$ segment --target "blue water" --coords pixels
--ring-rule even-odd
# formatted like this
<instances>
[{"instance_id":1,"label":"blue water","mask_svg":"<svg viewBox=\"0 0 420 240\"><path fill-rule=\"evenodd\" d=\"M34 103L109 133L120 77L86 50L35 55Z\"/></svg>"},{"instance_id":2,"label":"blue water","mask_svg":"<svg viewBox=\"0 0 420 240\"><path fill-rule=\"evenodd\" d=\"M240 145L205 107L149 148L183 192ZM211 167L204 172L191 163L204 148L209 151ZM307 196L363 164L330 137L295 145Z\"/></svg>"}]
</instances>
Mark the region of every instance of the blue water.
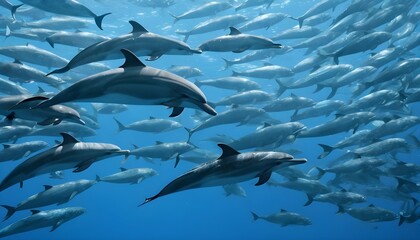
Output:
<instances>
[{"instance_id":1,"label":"blue water","mask_svg":"<svg viewBox=\"0 0 420 240\"><path fill-rule=\"evenodd\" d=\"M64 180L51 179L46 175L27 180L22 190L16 185L0 193L0 204L14 205L43 189L44 184L53 185L80 179L94 179L96 175L104 176L117 172L120 168L151 167L160 174L136 185L113 184L100 182L60 207L79 206L86 208L85 214L64 224L53 232L46 228L10 236L5 239L418 239L420 232L419 223L398 225L398 221L374 223L362 222L346 214L336 215L336 205L316 202L307 207L302 207L307 198L303 192L264 185L255 188L256 179L239 184L247 191L247 197L225 196L221 187L191 190L168 195L141 207L137 207L147 197L152 196L173 179L196 165L183 161L174 169L174 160L164 161L157 160L153 164L142 159L138 160L131 156L126 163L121 164L122 157L114 157L96 163L84 172L76 173L66 170ZM155 9L139 7L127 0L115 1L109 0L85 1L80 1L98 14L113 12L110 16L105 17L102 32L94 24L86 30L113 37L132 31L128 20L136 20L151 32L182 40L182 36L176 34L175 30L188 30L207 18L178 21L175 25L169 12L177 15L206 1L179 1L167 9ZM170 142L187 140L188 134L184 129L158 134L124 131L117 134L117 127L111 115L99 115L98 120L100 126L95 137L84 137L82 141L114 143L124 149L132 149L132 144L143 146L155 145L155 141ZM187 65L199 68L204 74L196 79L207 79L231 75L231 70L222 71L224 64L221 58L233 59L246 54L204 52L200 55L184 56L162 56L159 60L143 63L163 70L173 65ZM287 149L297 149L303 152L294 156L308 158L308 163L297 167L305 172L315 166L325 167L328 162L341 155L343 151L337 150L321 161L316 158L322 151L317 144L322 143L331 145L352 134L348 132L320 138L297 139L293 144L283 147ZM203 130L193 135L192 142L199 147L220 153L216 144L202 140L221 133L237 138L255 130L255 126L242 126L226 125ZM269 8L250 8L239 12L252 18L261 13L280 12L299 17L318 1L303 0L295 1L277 1ZM280 211L280 209L296 212L311 219L313 225L283 227L261 220L253 221L250 210L264 216ZM162 106L130 106L128 111L113 115L125 124L150 117L167 118L172 111ZM0 41L2 47L29 43L70 59L78 52L76 48L58 45L53 49L47 43L11 37ZM270 60L271 63L291 68L303 59L305 50L298 49ZM314 86L285 92L282 97L294 94L311 98L317 101L325 100L330 90L323 90L314 94ZM295 26L297 21L287 19L267 30L257 30L249 33L268 37ZM401 209L401 203L383 199L368 197L368 202L354 206L363 207L371 203L398 213ZM193 48L212 38L227 34L227 29L189 37L188 44ZM203 91L211 102L235 92L203 86ZM367 52L340 58L340 63L352 64L357 68L371 53ZM402 161L418 163L420 151L414 147L410 153L400 153L396 156ZM196 112L186 108L183 113L175 119L190 128L194 126L191 116ZM277 91L277 85L273 80L255 79L269 94ZM307 119L301 122L310 127L332 120L334 116ZM1 179L21 161L1 163L0 174ZM0 228L29 215L29 211L19 211L10 219L0 224ZM351 100L351 88L339 90L334 99L340 99L347 102ZM53 146L55 140L62 140L58 137L26 137L17 141L46 140ZM270 114L275 118L285 122L289 121L293 111ZM261 60L245 65L239 65L233 68L239 70L262 65ZM420 116L420 104L409 104L412 115ZM348 6L348 1L331 12L333 19ZM404 138L410 133L420 136L417 128L397 135ZM284 45L295 45L300 39L278 41ZM113 68L121 65L122 60L104 62ZM293 79L299 79L308 75L307 71L295 75ZM26 88L36 91L36 84L24 84ZM386 42L373 51L377 52L387 47ZM326 30L331 20L318 27ZM273 174L272 179L283 181L281 176ZM391 179L384 179L391 186L397 184ZM331 178L332 173L322 179L323 184ZM2 15L9 16L8 10L0 9ZM36 65L39 70L47 72L51 70ZM233 14L235 10L231 9L220 14ZM5 57L0 57L0 61L11 61ZM418 57L418 48L411 51ZM85 107L91 111L90 105L83 103ZM55 90L43 85L47 91ZM218 107L216 111L221 112L225 109ZM373 128L372 124L361 128ZM57 208L49 206L41 210ZM0 214L6 214L6 210L0 210Z\"/></svg>"}]
</instances>

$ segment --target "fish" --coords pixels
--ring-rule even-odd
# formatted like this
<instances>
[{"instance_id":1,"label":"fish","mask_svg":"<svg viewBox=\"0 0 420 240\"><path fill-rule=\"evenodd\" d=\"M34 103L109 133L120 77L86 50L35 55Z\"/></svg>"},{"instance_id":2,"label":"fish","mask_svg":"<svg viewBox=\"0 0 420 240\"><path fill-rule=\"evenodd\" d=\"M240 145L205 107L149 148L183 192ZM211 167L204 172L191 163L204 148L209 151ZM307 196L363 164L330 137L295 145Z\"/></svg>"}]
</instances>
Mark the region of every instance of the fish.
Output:
<instances>
[{"instance_id":1,"label":"fish","mask_svg":"<svg viewBox=\"0 0 420 240\"><path fill-rule=\"evenodd\" d=\"M157 194L145 200L140 206L150 202L160 197L185 190L205 187L220 186L242 182L255 178L259 178L258 182L254 185L258 186L267 182L270 178L272 171L286 166L302 164L308 161L305 159L296 159L292 156L286 153L280 152L257 152L241 153L225 144L217 144L224 151L219 158L199 165L174 180L167 185Z\"/></svg>"},{"instance_id":2,"label":"fish","mask_svg":"<svg viewBox=\"0 0 420 240\"><path fill-rule=\"evenodd\" d=\"M104 177L99 177L97 174L96 181L100 182L119 183L124 183L137 184L141 182L147 178L154 176L158 174L154 169L148 168L131 168L133 169L120 168L121 170L120 172L109 175Z\"/></svg>"},{"instance_id":3,"label":"fish","mask_svg":"<svg viewBox=\"0 0 420 240\"><path fill-rule=\"evenodd\" d=\"M132 52L126 49L120 49L125 57L125 63L118 68L113 69L86 77L67 88L63 90L53 97L40 103L36 108L43 108L62 103L75 101L82 102L117 103L121 104L144 105L162 105L172 107L173 111L170 117L175 117L182 113L185 107L200 109L211 115L216 115L217 113L207 102L205 95L198 87L185 79L171 73L144 65Z\"/></svg>"},{"instance_id":4,"label":"fish","mask_svg":"<svg viewBox=\"0 0 420 240\"><path fill-rule=\"evenodd\" d=\"M80 172L85 170L90 167L93 163L103 159L115 156L124 155L128 156L130 150L122 150L117 146L112 144L100 143L81 142L72 136L66 133L60 133L63 138L63 142L52 148L31 157L27 159L14 168L0 183L0 192L18 183L23 187L23 181L30 179L37 176L59 170L74 169L73 172Z\"/></svg>"},{"instance_id":5,"label":"fish","mask_svg":"<svg viewBox=\"0 0 420 240\"><path fill-rule=\"evenodd\" d=\"M49 185L44 185L44 191L38 193L29 197L23 201L19 203L16 207L5 205L0 205L7 210L7 213L3 220L4 221L11 217L15 212L30 209L35 209L46 206L54 204L60 205L68 202L74 198L77 195L85 191L97 183L97 180L81 180L73 181L53 186Z\"/></svg>"},{"instance_id":6,"label":"fish","mask_svg":"<svg viewBox=\"0 0 420 240\"><path fill-rule=\"evenodd\" d=\"M241 33L239 30L231 26L229 35L221 36L207 41L201 44L198 48L201 51L226 52L230 52L239 53L243 52L247 50L254 50L272 48L281 48L283 45L275 43L270 39L255 35Z\"/></svg>"},{"instance_id":7,"label":"fish","mask_svg":"<svg viewBox=\"0 0 420 240\"><path fill-rule=\"evenodd\" d=\"M88 8L82 4L75 0L70 1L64 0L58 0L45 2L41 0L22 0L23 3L43 10L49 12L70 16L83 17L90 18L94 18L95 22L99 29L103 30L102 25L103 18L112 13L106 13L102 15L97 15Z\"/></svg>"},{"instance_id":8,"label":"fish","mask_svg":"<svg viewBox=\"0 0 420 240\"><path fill-rule=\"evenodd\" d=\"M286 211L288 210L280 209L282 210L278 213L273 214L266 216L258 216L256 213L252 212L251 213L255 221L259 219L263 219L264 220L272 223L282 225L280 226L285 227L291 225L311 225L312 223L310 219L303 216L297 213Z\"/></svg>"},{"instance_id":9,"label":"fish","mask_svg":"<svg viewBox=\"0 0 420 240\"><path fill-rule=\"evenodd\" d=\"M24 218L1 229L0 230L0 238L15 234L35 230L41 228L48 227L52 226L50 232L54 231L60 226L66 222L75 218L81 215L85 212L85 209L80 207L69 207L65 208L42 211L36 210L31 210L32 215Z\"/></svg>"}]
</instances>

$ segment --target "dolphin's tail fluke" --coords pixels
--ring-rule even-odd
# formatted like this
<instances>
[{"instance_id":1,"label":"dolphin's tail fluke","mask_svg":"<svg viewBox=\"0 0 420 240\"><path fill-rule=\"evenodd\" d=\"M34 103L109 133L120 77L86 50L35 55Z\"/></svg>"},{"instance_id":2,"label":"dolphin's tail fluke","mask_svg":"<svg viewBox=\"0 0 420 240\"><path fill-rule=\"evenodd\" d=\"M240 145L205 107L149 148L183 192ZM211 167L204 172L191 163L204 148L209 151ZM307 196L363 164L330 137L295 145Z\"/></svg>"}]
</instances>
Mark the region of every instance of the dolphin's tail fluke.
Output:
<instances>
[{"instance_id":1,"label":"dolphin's tail fluke","mask_svg":"<svg viewBox=\"0 0 420 240\"><path fill-rule=\"evenodd\" d=\"M315 176L315 180L319 180L320 179L325 175L326 171L323 169L319 167L316 167L317 171L318 169L318 174L319 175Z\"/></svg>"},{"instance_id":2,"label":"dolphin's tail fluke","mask_svg":"<svg viewBox=\"0 0 420 240\"><path fill-rule=\"evenodd\" d=\"M342 214L346 212L345 208L343 206L339 205L338 204L338 209L336 213L337 214Z\"/></svg>"},{"instance_id":3,"label":"dolphin's tail fluke","mask_svg":"<svg viewBox=\"0 0 420 240\"><path fill-rule=\"evenodd\" d=\"M11 10L12 18L15 19L15 14L18 8L22 6L24 4L21 4L17 5L13 5L10 10Z\"/></svg>"},{"instance_id":4,"label":"dolphin's tail fluke","mask_svg":"<svg viewBox=\"0 0 420 240\"><path fill-rule=\"evenodd\" d=\"M253 220L255 221L259 219L260 217L255 213L251 211L252 217L253 215Z\"/></svg>"},{"instance_id":5,"label":"dolphin's tail fluke","mask_svg":"<svg viewBox=\"0 0 420 240\"><path fill-rule=\"evenodd\" d=\"M58 69L55 70L51 72L46 74L46 76L48 76L52 74L60 73L64 73L70 70L70 69L69 65L66 65L65 67Z\"/></svg>"},{"instance_id":6,"label":"dolphin's tail fluke","mask_svg":"<svg viewBox=\"0 0 420 240\"><path fill-rule=\"evenodd\" d=\"M185 127L184 128L188 133L188 138L187 142L190 142L190 140L192 136L192 134L195 132L193 130Z\"/></svg>"},{"instance_id":7,"label":"dolphin's tail fluke","mask_svg":"<svg viewBox=\"0 0 420 240\"><path fill-rule=\"evenodd\" d=\"M120 132L127 129L127 127L125 126L115 118L114 119L117 124L118 128L118 132Z\"/></svg>"},{"instance_id":8,"label":"dolphin's tail fluke","mask_svg":"<svg viewBox=\"0 0 420 240\"><path fill-rule=\"evenodd\" d=\"M108 15L112 13L107 13L102 15L96 16L95 15L95 19L94 17L96 25L102 30L103 30L102 25L103 18Z\"/></svg>"},{"instance_id":9,"label":"dolphin's tail fluke","mask_svg":"<svg viewBox=\"0 0 420 240\"><path fill-rule=\"evenodd\" d=\"M11 217L16 211L16 208L11 206L5 205L0 205L3 207L7 210L7 213L3 220L4 221Z\"/></svg>"},{"instance_id":10,"label":"dolphin's tail fluke","mask_svg":"<svg viewBox=\"0 0 420 240\"><path fill-rule=\"evenodd\" d=\"M319 146L323 148L323 153L321 153L318 157L318 159L321 159L329 155L335 148L331 146L323 144L318 144Z\"/></svg>"}]
</instances>

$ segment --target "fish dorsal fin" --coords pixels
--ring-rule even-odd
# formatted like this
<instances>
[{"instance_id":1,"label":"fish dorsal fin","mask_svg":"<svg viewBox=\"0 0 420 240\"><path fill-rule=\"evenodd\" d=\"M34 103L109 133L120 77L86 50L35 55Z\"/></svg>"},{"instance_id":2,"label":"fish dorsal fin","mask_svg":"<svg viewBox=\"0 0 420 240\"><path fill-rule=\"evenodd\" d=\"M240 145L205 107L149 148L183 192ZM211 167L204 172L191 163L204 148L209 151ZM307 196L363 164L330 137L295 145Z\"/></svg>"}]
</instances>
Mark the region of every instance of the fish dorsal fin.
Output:
<instances>
[{"instance_id":1,"label":"fish dorsal fin","mask_svg":"<svg viewBox=\"0 0 420 240\"><path fill-rule=\"evenodd\" d=\"M375 205L373 204L371 204L367 207L375 207Z\"/></svg>"},{"instance_id":2,"label":"fish dorsal fin","mask_svg":"<svg viewBox=\"0 0 420 240\"><path fill-rule=\"evenodd\" d=\"M6 149L10 148L12 146L9 144L3 144L3 148Z\"/></svg>"},{"instance_id":3,"label":"fish dorsal fin","mask_svg":"<svg viewBox=\"0 0 420 240\"><path fill-rule=\"evenodd\" d=\"M283 213L287 212L287 210L283 209L281 209L282 214Z\"/></svg>"},{"instance_id":4,"label":"fish dorsal fin","mask_svg":"<svg viewBox=\"0 0 420 240\"><path fill-rule=\"evenodd\" d=\"M151 116L150 115L149 120L153 120L157 118Z\"/></svg>"},{"instance_id":5,"label":"fish dorsal fin","mask_svg":"<svg viewBox=\"0 0 420 240\"><path fill-rule=\"evenodd\" d=\"M71 135L67 133L62 132L62 133L59 134L63 137L63 140L61 144L62 145L70 144L74 144L80 142L80 141L76 139L76 138Z\"/></svg>"},{"instance_id":6,"label":"fish dorsal fin","mask_svg":"<svg viewBox=\"0 0 420 240\"><path fill-rule=\"evenodd\" d=\"M124 168L122 167L120 168L121 172L127 171L127 168Z\"/></svg>"},{"instance_id":7,"label":"fish dorsal fin","mask_svg":"<svg viewBox=\"0 0 420 240\"><path fill-rule=\"evenodd\" d=\"M37 214L41 211L39 210L30 210L32 214L33 215Z\"/></svg>"},{"instance_id":8,"label":"fish dorsal fin","mask_svg":"<svg viewBox=\"0 0 420 240\"><path fill-rule=\"evenodd\" d=\"M23 65L23 63L17 59L14 59L13 63L19 64Z\"/></svg>"},{"instance_id":9,"label":"fish dorsal fin","mask_svg":"<svg viewBox=\"0 0 420 240\"><path fill-rule=\"evenodd\" d=\"M156 141L156 145L159 145L164 143L160 141Z\"/></svg>"},{"instance_id":10,"label":"fish dorsal fin","mask_svg":"<svg viewBox=\"0 0 420 240\"><path fill-rule=\"evenodd\" d=\"M133 28L132 33L136 33L147 32L149 31L145 29L142 25L135 21L131 20L128 22L131 24Z\"/></svg>"},{"instance_id":11,"label":"fish dorsal fin","mask_svg":"<svg viewBox=\"0 0 420 240\"><path fill-rule=\"evenodd\" d=\"M44 191L51 189L53 187L50 185L43 185L44 187Z\"/></svg>"},{"instance_id":12,"label":"fish dorsal fin","mask_svg":"<svg viewBox=\"0 0 420 240\"><path fill-rule=\"evenodd\" d=\"M241 153L231 147L225 144L221 143L218 144L218 145L222 150L222 155L217 159L222 159L228 157L240 154Z\"/></svg>"},{"instance_id":13,"label":"fish dorsal fin","mask_svg":"<svg viewBox=\"0 0 420 240\"><path fill-rule=\"evenodd\" d=\"M230 34L228 35L237 35L242 34L239 30L234 27L230 27Z\"/></svg>"},{"instance_id":14,"label":"fish dorsal fin","mask_svg":"<svg viewBox=\"0 0 420 240\"><path fill-rule=\"evenodd\" d=\"M121 49L121 51L125 58L125 63L118 68L136 67L146 67L146 65L141 62L137 57L135 54L130 51L126 49Z\"/></svg>"}]
</instances>

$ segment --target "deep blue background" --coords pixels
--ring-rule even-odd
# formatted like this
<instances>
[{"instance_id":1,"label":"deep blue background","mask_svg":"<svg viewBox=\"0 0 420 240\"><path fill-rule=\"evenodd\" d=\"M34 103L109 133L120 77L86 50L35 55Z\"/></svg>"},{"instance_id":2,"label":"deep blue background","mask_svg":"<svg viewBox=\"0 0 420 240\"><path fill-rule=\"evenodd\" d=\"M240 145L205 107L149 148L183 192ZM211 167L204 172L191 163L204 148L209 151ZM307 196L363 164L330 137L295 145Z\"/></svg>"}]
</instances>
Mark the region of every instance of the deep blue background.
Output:
<instances>
[{"instance_id":1,"label":"deep blue background","mask_svg":"<svg viewBox=\"0 0 420 240\"><path fill-rule=\"evenodd\" d=\"M398 221L382 223L366 223L353 218L346 214L336 215L336 206L315 202L308 207L302 207L307 198L304 193L282 188L264 186L254 187L256 179L240 184L247 192L247 198L225 197L222 187L192 190L166 196L144 206L137 207L145 198L154 195L171 180L195 166L188 162L181 162L177 168L173 168L173 161L151 163L131 157L123 166L120 162L122 157L115 157L97 163L82 173L65 172L65 181L94 178L96 174L103 176L117 172L120 167L152 167L160 174L137 185L127 185L99 183L62 206L81 206L87 209L85 214L59 227L56 231L49 233L47 228L11 236L6 239L234 239L405 239L416 239L420 232L418 223L397 226ZM165 36L182 39L175 31L189 29L205 19L182 20L175 24L168 12L177 15L206 1L179 1L168 9L154 9L137 7L128 1L115 1L111 0L95 1L80 1L98 14L113 12L110 16L105 17L102 32L93 25L87 30L110 36L118 36L131 31L128 20L136 20L148 30ZM140 146L150 146L157 142L186 141L189 134L183 129L161 134L142 133L131 131L118 132L111 115L100 115L97 136L83 139L84 141L113 143L124 149L131 149L133 144ZM231 59L247 54L219 53L209 53L187 56L163 56L160 60L144 63L150 66L165 69L172 65L188 65L201 69L204 74L198 80L231 75L230 70L222 71L224 64L221 58ZM308 158L308 163L298 168L305 171L314 166L325 166L328 161L342 154L339 150L323 160L316 159L322 150L316 144L321 143L332 145L350 134L350 132L322 138L299 139L284 149L299 149L303 153L295 156ZM0 204L14 205L33 194L43 190L42 184L56 185L65 182L41 176L25 182L22 190L16 185L0 193ZM253 222L250 210L262 216L274 213L282 209L297 212L311 219L313 224L309 226L295 226L283 227L260 220ZM255 126L240 126L229 125L208 129L194 134L192 142L198 146L219 153L216 144L201 140L219 133L224 133L236 138L254 131ZM249 9L239 12L252 18L260 13L280 12L299 17L317 1L300 0L296 1L276 1L270 9ZM162 106L130 106L128 111L114 115L117 119L126 124L153 116L167 118L171 111ZM70 59L77 53L77 49L57 44L53 50L46 42L38 42L11 37L0 41L2 46L30 43ZM303 59L304 48L275 58L269 62L291 68ZM295 21L287 19L268 30L258 30L250 33L268 37L296 25ZM206 40L228 33L228 30L190 36L188 43L193 49ZM296 95L308 97L318 101L325 100L330 91L326 90L313 94L314 87L292 90ZM368 197L368 202L357 206L366 206L370 203L398 212L402 203ZM203 91L211 102L235 92L203 86ZM341 62L357 66L367 58L369 52L341 58ZM195 126L190 117L195 111L187 108L177 119L187 127ZM399 159L408 162L419 162L419 149L414 149L410 154L398 154ZM267 92L275 93L278 87L273 80L256 79ZM331 120L333 116L308 119L301 122L310 127ZM0 225L2 227L29 215L29 211L21 211ZM18 162L6 162L1 164L0 177L4 177ZM293 111L271 114L276 118L287 123ZM341 89L333 99L350 100L350 91ZM18 141L45 140L51 144L60 138L41 138L25 138ZM416 116L420 115L419 104L411 104L410 108ZM349 3L341 4L331 15L337 16ZM261 62L254 62L245 66L234 68L239 69L261 66ZM123 60L105 62L113 67L119 66ZM280 41L283 45L293 45L301 40ZM308 72L295 74L294 80L306 76ZM282 181L281 176L273 175L274 179ZM385 49L388 44L382 44L378 49ZM3 15L8 16L8 11L1 9ZM233 14L232 9L221 14ZM5 57L0 57L1 61L11 61ZM35 89L34 85L24 85L30 89ZM282 96L287 96L292 92L287 90ZM330 22L319 27L326 29ZM385 179L391 184L395 184L392 179ZM322 182L331 178L329 173ZM51 70L35 66L46 72ZM416 128L414 133L418 136L420 132ZM218 112L222 112L224 108L217 108ZM5 210L0 210L0 214L6 214ZM417 48L414 53L419 56ZM81 104L89 108L89 104Z\"/></svg>"}]
</instances>

